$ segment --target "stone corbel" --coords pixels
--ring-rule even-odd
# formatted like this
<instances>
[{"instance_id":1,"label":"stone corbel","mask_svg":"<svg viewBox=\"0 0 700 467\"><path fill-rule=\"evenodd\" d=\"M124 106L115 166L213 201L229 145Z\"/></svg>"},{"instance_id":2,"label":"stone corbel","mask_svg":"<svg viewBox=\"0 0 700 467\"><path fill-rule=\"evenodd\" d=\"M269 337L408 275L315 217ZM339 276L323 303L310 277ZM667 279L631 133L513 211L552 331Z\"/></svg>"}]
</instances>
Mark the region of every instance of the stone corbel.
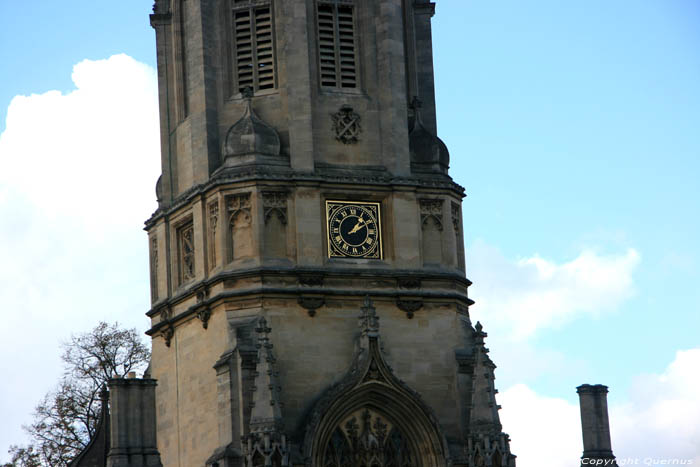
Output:
<instances>
[{"instance_id":1,"label":"stone corbel","mask_svg":"<svg viewBox=\"0 0 700 467\"><path fill-rule=\"evenodd\" d=\"M320 296L303 296L303 295L298 298L299 305L306 309L310 317L314 317L318 308L322 307L325 303L324 297Z\"/></svg>"},{"instance_id":2,"label":"stone corbel","mask_svg":"<svg viewBox=\"0 0 700 467\"><path fill-rule=\"evenodd\" d=\"M419 289L421 286L421 279L417 277L397 277L397 283L398 287L404 289Z\"/></svg>"},{"instance_id":3,"label":"stone corbel","mask_svg":"<svg viewBox=\"0 0 700 467\"><path fill-rule=\"evenodd\" d=\"M196 297L197 303L201 303L209 297L209 290L207 286L203 284L200 284L195 290Z\"/></svg>"},{"instance_id":4,"label":"stone corbel","mask_svg":"<svg viewBox=\"0 0 700 467\"><path fill-rule=\"evenodd\" d=\"M208 329L208 322L210 318L211 314L211 310L208 305L204 303L209 297L209 290L206 285L202 284L195 291L197 303L199 307L196 313L197 318L201 321L204 329Z\"/></svg>"},{"instance_id":5,"label":"stone corbel","mask_svg":"<svg viewBox=\"0 0 700 467\"><path fill-rule=\"evenodd\" d=\"M323 285L323 281L324 279L322 274L300 274L298 278L299 283L301 286L314 287L318 287Z\"/></svg>"},{"instance_id":6,"label":"stone corbel","mask_svg":"<svg viewBox=\"0 0 700 467\"><path fill-rule=\"evenodd\" d=\"M208 322L211 316L211 309L207 306L202 306L197 312L197 317L202 323L203 328L206 330L208 327Z\"/></svg>"},{"instance_id":7,"label":"stone corbel","mask_svg":"<svg viewBox=\"0 0 700 467\"><path fill-rule=\"evenodd\" d=\"M419 299L407 299L397 298L396 303L397 307L406 313L408 319L413 319L414 313L423 307L423 301Z\"/></svg>"},{"instance_id":8,"label":"stone corbel","mask_svg":"<svg viewBox=\"0 0 700 467\"><path fill-rule=\"evenodd\" d=\"M174 326L170 323L169 322L161 332L167 347L170 347L171 345L172 338L174 337Z\"/></svg>"}]
</instances>

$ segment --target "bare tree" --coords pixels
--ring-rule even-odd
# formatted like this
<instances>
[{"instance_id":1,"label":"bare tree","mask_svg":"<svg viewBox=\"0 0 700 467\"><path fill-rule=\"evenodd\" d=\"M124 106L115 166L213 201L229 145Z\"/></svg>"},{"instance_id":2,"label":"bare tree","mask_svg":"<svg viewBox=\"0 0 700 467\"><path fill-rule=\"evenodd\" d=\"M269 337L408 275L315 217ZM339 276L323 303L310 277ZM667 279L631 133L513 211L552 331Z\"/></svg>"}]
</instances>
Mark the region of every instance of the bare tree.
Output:
<instances>
[{"instance_id":1,"label":"bare tree","mask_svg":"<svg viewBox=\"0 0 700 467\"><path fill-rule=\"evenodd\" d=\"M63 351L64 374L56 389L48 393L36 407L33 422L22 428L29 434L31 441L29 446L11 446L10 451L12 461L2 467L67 467L70 462L87 444L94 435L100 411L99 392L110 378L122 378L132 371L144 372L150 358L150 351L135 329L121 329L117 323L111 324L102 322L92 330L84 334L72 336L70 340L62 345Z\"/></svg>"},{"instance_id":2,"label":"bare tree","mask_svg":"<svg viewBox=\"0 0 700 467\"><path fill-rule=\"evenodd\" d=\"M10 446L9 452L12 456L10 462L2 465L2 467L42 467L41 457L39 453L35 451L33 446L26 447L14 446Z\"/></svg>"}]
</instances>

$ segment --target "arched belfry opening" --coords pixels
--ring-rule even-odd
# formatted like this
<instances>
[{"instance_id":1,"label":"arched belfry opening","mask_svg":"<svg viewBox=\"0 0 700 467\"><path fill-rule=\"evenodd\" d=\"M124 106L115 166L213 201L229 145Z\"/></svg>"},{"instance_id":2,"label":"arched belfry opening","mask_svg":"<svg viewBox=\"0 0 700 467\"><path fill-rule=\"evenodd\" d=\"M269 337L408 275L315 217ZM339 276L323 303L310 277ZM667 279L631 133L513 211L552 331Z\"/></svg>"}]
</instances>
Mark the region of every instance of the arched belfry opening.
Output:
<instances>
[{"instance_id":1,"label":"arched belfry opening","mask_svg":"<svg viewBox=\"0 0 700 467\"><path fill-rule=\"evenodd\" d=\"M379 319L368 297L363 307L359 322L361 330L359 347L352 366L344 379L329 389L317 403L311 413L304 441L303 454L313 467L435 467L448 465L448 452L446 442L436 418L431 409L424 403L419 395L394 375L392 370L385 360L379 342Z\"/></svg>"}]
</instances>

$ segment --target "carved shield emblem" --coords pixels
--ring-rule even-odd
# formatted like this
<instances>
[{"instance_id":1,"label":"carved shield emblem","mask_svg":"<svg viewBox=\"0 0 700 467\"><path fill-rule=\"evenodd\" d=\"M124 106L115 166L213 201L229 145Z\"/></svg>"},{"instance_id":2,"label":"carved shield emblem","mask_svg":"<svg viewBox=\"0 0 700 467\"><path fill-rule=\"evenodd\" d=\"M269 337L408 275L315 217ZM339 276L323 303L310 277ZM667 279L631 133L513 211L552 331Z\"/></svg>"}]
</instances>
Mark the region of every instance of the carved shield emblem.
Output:
<instances>
[{"instance_id":1,"label":"carved shield emblem","mask_svg":"<svg viewBox=\"0 0 700 467\"><path fill-rule=\"evenodd\" d=\"M336 134L336 139L344 144L353 144L358 142L361 130L360 121L360 117L349 105L343 105L336 114L331 114L333 122L333 128Z\"/></svg>"}]
</instances>

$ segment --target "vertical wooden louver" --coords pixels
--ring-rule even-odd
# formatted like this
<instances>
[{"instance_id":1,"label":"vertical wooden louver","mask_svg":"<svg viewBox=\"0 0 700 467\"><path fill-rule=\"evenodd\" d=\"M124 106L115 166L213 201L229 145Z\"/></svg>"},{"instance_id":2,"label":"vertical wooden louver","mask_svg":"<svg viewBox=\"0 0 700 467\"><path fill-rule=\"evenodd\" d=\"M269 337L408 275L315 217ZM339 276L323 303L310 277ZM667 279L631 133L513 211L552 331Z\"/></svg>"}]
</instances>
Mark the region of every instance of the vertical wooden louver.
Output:
<instances>
[{"instance_id":1,"label":"vertical wooden louver","mask_svg":"<svg viewBox=\"0 0 700 467\"><path fill-rule=\"evenodd\" d=\"M236 74L237 89L239 92L248 87L255 91L275 88L275 62L273 36L273 23L271 6L269 4L260 6L251 6L244 8L234 8L233 17L234 67ZM236 4L250 2L238 0Z\"/></svg>"},{"instance_id":2,"label":"vertical wooden louver","mask_svg":"<svg viewBox=\"0 0 700 467\"><path fill-rule=\"evenodd\" d=\"M319 56L321 86L339 88L357 88L356 54L354 23L354 10L353 5L319 2L317 8L317 21Z\"/></svg>"}]
</instances>

